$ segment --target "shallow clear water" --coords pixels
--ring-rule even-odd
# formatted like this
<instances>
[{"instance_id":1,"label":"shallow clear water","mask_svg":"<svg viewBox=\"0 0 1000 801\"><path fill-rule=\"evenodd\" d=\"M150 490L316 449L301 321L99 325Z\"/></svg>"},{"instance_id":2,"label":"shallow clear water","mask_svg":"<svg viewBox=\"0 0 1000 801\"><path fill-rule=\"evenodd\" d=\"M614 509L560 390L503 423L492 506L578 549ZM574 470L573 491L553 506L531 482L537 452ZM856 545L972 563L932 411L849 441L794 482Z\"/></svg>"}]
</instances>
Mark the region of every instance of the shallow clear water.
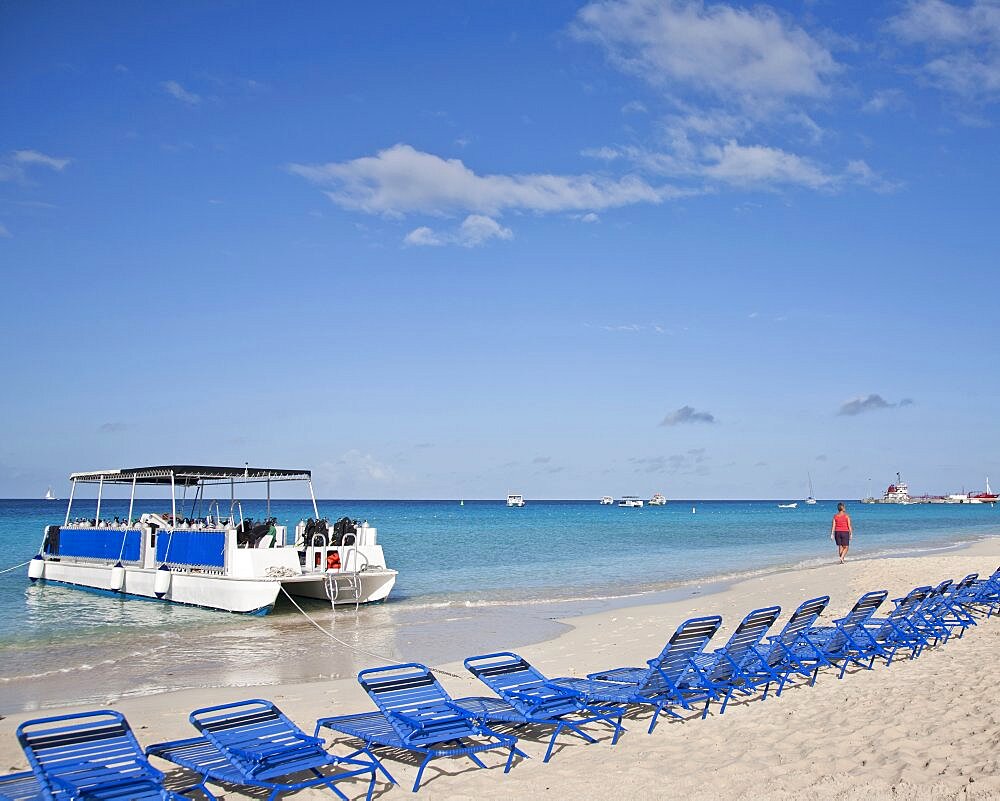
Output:
<instances>
[{"instance_id":1,"label":"shallow clear water","mask_svg":"<svg viewBox=\"0 0 1000 801\"><path fill-rule=\"evenodd\" d=\"M344 642L339 644L316 629L286 600L269 617L254 618L138 600L123 600L55 586L30 586L25 567L0 575L0 710L191 686L271 683L346 673L388 658L432 661L464 655L461 648L483 649L542 639L559 630L553 618L603 608L686 582L762 570L783 565L830 561L836 554L828 535L835 502L779 510L776 501L673 501L665 507L626 509L589 502L536 502L511 510L499 501L321 501L320 512L333 519L345 515L375 524L390 565L401 572L389 603L334 615L325 603L309 603L304 610ZM862 557L946 546L1000 532L1000 510L990 506L889 506L849 504L856 533L851 556ZM0 502L0 570L27 560L37 551L44 525L62 522L63 503L19 500ZM271 512L291 527L312 512L307 501L274 501ZM127 501L105 501L101 516L126 515ZM263 502L243 502L244 515L263 516ZM93 515L93 501L73 513Z\"/></svg>"}]
</instances>

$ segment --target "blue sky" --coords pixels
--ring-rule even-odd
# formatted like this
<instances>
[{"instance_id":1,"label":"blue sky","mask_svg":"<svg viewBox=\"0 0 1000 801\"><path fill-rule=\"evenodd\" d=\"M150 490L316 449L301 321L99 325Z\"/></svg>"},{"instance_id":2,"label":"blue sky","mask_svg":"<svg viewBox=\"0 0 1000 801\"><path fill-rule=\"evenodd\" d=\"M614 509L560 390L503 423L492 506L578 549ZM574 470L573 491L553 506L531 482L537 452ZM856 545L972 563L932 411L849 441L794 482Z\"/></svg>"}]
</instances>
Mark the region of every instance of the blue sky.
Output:
<instances>
[{"instance_id":1,"label":"blue sky","mask_svg":"<svg viewBox=\"0 0 1000 801\"><path fill-rule=\"evenodd\" d=\"M1000 484L996 293L1000 4L994 1L716 3L673 0L608 0L604 2L388 3L5 3L0 10L0 257L4 294L0 497L37 496L75 470L177 461L311 467L326 497L591 497L661 491L669 497L798 497L811 473L818 497L859 497L870 476L878 490L901 470L917 493Z\"/></svg>"}]
</instances>

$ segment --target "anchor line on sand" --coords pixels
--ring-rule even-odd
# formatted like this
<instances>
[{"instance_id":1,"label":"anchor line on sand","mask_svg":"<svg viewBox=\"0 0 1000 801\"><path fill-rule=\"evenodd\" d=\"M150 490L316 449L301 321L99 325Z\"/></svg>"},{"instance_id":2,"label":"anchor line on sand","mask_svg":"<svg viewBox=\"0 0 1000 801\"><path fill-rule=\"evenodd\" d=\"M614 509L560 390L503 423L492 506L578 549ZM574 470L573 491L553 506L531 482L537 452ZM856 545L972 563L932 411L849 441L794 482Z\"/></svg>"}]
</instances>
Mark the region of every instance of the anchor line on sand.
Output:
<instances>
[{"instance_id":1,"label":"anchor line on sand","mask_svg":"<svg viewBox=\"0 0 1000 801\"><path fill-rule=\"evenodd\" d=\"M304 610L293 598L282 585L281 591L302 615L317 629L323 634L347 649L374 657L389 663L394 663L398 658L389 657L351 644L339 638L323 627ZM449 676L454 678L471 681L471 678L450 672L441 668L433 668L434 672Z\"/></svg>"}]
</instances>

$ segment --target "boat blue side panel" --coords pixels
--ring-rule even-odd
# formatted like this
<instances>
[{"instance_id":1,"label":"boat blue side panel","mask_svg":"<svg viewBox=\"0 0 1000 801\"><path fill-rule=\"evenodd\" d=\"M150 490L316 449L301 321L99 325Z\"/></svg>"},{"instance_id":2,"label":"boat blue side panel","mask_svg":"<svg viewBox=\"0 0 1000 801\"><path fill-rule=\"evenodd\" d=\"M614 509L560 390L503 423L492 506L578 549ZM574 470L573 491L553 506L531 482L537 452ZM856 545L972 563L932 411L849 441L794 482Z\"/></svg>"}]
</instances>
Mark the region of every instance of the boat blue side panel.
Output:
<instances>
[{"instance_id":1,"label":"boat blue side panel","mask_svg":"<svg viewBox=\"0 0 1000 801\"><path fill-rule=\"evenodd\" d=\"M58 556L96 558L114 561L120 559L124 561L138 561L140 552L141 532L137 530L91 529L75 529L63 528L60 533L58 543Z\"/></svg>"},{"instance_id":2,"label":"boat blue side panel","mask_svg":"<svg viewBox=\"0 0 1000 801\"><path fill-rule=\"evenodd\" d=\"M186 565L212 567L224 567L225 532L176 530L172 532L168 531L161 531L157 538L156 549L156 557L158 562L170 565Z\"/></svg>"}]
</instances>

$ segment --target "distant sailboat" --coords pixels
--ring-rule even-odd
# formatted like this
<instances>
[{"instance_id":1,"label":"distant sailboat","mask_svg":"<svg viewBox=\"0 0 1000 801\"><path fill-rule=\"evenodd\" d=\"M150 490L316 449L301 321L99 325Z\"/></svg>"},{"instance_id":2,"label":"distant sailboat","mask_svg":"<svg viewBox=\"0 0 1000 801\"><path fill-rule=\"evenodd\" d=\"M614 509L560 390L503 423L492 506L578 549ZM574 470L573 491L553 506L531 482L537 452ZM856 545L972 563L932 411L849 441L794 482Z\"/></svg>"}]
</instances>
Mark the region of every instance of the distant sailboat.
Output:
<instances>
[{"instance_id":1,"label":"distant sailboat","mask_svg":"<svg viewBox=\"0 0 1000 801\"><path fill-rule=\"evenodd\" d=\"M58 500L54 494L50 486L43 497L43 500L51 501Z\"/></svg>"},{"instance_id":2,"label":"distant sailboat","mask_svg":"<svg viewBox=\"0 0 1000 801\"><path fill-rule=\"evenodd\" d=\"M464 506L464 500L460 500L460 506Z\"/></svg>"},{"instance_id":3,"label":"distant sailboat","mask_svg":"<svg viewBox=\"0 0 1000 801\"><path fill-rule=\"evenodd\" d=\"M813 496L813 488L811 479L811 475L807 472L809 491L808 496L805 500L804 503L808 505L813 505L817 503L816 499Z\"/></svg>"}]
</instances>

